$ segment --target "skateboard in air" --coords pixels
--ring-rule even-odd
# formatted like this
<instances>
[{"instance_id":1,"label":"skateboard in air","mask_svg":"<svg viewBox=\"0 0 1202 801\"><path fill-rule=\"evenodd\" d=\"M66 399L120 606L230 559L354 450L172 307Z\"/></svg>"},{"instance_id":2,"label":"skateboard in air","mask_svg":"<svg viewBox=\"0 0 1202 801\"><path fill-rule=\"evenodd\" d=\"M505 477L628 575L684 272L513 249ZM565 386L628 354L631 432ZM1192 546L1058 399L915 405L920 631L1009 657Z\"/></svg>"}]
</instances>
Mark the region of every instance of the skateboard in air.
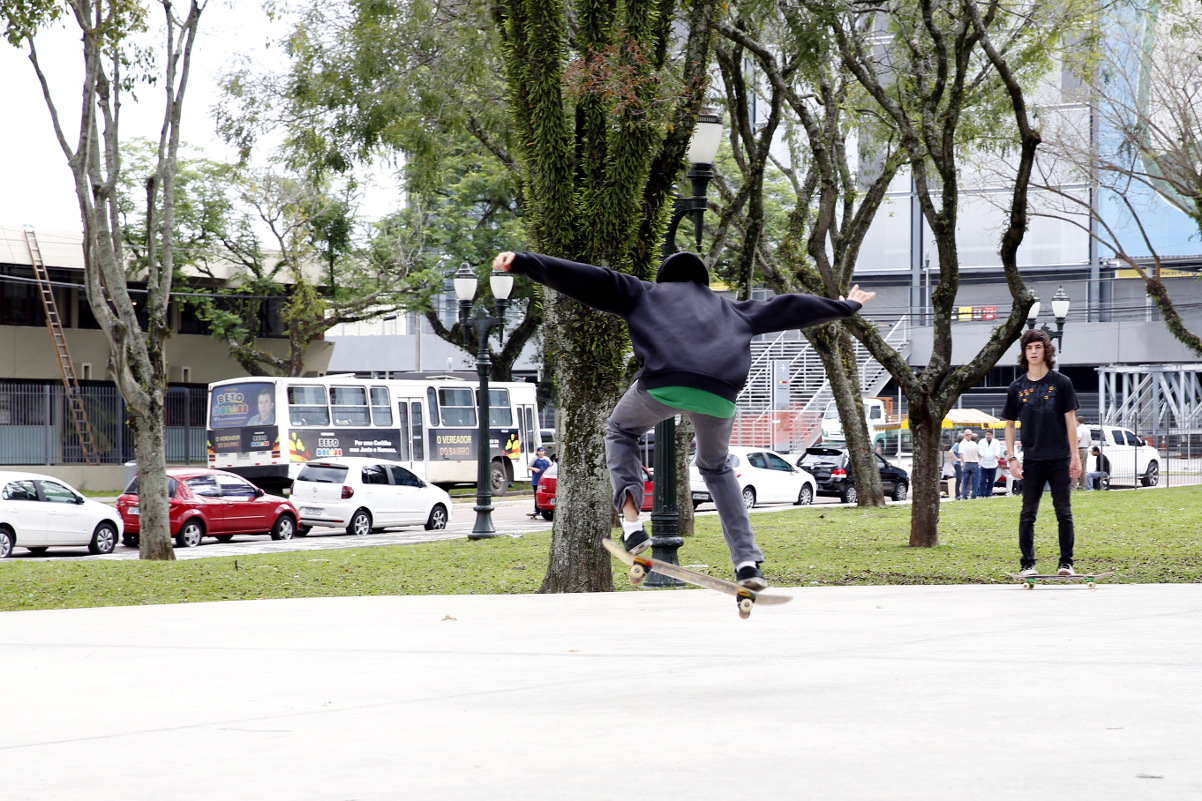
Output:
<instances>
[{"instance_id":1,"label":"skateboard in air","mask_svg":"<svg viewBox=\"0 0 1202 801\"><path fill-rule=\"evenodd\" d=\"M1034 588L1036 581L1040 580L1077 581L1085 581L1088 588L1092 590L1096 588L1097 580L1114 575L1114 570L1092 574L1088 573L1065 576L1054 574L1041 574L1024 576L1017 573L1007 572L1003 574L1022 583L1023 588L1029 590Z\"/></svg>"},{"instance_id":2,"label":"skateboard in air","mask_svg":"<svg viewBox=\"0 0 1202 801\"><path fill-rule=\"evenodd\" d=\"M643 554L633 555L628 552L619 544L609 539L602 540L604 547L619 560L630 566L629 581L636 586L641 583L650 571L681 580L693 585L718 591L736 598L739 616L744 619L748 618L756 603L768 605L777 605L787 603L792 597L755 591L726 580L676 565L670 564Z\"/></svg>"}]
</instances>

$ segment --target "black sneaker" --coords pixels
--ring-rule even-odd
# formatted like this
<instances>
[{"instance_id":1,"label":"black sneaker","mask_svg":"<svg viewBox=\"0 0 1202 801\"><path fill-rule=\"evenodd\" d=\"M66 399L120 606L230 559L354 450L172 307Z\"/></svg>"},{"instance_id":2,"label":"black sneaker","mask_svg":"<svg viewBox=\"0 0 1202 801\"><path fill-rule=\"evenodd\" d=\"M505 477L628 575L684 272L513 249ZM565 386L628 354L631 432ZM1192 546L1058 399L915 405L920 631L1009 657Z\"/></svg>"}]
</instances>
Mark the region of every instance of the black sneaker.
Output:
<instances>
[{"instance_id":1,"label":"black sneaker","mask_svg":"<svg viewBox=\"0 0 1202 801\"><path fill-rule=\"evenodd\" d=\"M640 530L624 535L622 540L625 550L632 555L637 555L641 553L651 546L651 537L646 533L645 529L640 528Z\"/></svg>"},{"instance_id":2,"label":"black sneaker","mask_svg":"<svg viewBox=\"0 0 1202 801\"><path fill-rule=\"evenodd\" d=\"M741 568L736 572L736 583L743 587L753 590L761 590L766 589L768 585L760 568L758 562L756 566L748 565Z\"/></svg>"},{"instance_id":3,"label":"black sneaker","mask_svg":"<svg viewBox=\"0 0 1202 801\"><path fill-rule=\"evenodd\" d=\"M1068 577L1077 575L1071 564L1064 563L1059 566L1058 575Z\"/></svg>"}]
</instances>

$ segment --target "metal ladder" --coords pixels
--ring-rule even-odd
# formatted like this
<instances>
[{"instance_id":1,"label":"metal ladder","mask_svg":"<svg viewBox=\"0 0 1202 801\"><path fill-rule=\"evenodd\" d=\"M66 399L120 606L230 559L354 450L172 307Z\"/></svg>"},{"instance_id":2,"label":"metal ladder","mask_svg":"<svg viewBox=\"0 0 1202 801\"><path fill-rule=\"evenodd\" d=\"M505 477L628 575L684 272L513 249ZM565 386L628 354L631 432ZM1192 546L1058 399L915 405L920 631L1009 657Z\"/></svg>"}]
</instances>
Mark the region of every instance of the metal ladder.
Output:
<instances>
[{"instance_id":1,"label":"metal ladder","mask_svg":"<svg viewBox=\"0 0 1202 801\"><path fill-rule=\"evenodd\" d=\"M35 276L37 280L51 338L60 367L71 419L78 434L83 456L87 465L99 465L100 461L78 382L75 373L46 267L42 257L33 227L25 226L24 234Z\"/></svg>"}]
</instances>

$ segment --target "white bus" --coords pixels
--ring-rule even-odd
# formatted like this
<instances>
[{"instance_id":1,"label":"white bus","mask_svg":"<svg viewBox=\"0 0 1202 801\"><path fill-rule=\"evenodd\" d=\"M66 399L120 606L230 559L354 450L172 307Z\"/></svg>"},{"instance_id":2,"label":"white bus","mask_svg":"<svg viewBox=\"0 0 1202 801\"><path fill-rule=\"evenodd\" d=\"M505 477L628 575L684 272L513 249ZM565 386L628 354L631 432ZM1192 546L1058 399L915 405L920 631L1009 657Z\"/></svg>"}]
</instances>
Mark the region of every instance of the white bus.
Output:
<instances>
[{"instance_id":1,"label":"white bus","mask_svg":"<svg viewBox=\"0 0 1202 801\"><path fill-rule=\"evenodd\" d=\"M220 381L209 385L207 448L209 466L234 472L270 490L288 488L304 462L313 459L346 456L374 456L405 463L414 473L435 484L475 483L478 475L477 446L479 427L477 415L478 382L450 377L411 380L361 379L346 374L313 378L250 377ZM534 383L489 382L491 487L494 494L503 495L511 482L530 480L529 465L540 442Z\"/></svg>"}]
</instances>

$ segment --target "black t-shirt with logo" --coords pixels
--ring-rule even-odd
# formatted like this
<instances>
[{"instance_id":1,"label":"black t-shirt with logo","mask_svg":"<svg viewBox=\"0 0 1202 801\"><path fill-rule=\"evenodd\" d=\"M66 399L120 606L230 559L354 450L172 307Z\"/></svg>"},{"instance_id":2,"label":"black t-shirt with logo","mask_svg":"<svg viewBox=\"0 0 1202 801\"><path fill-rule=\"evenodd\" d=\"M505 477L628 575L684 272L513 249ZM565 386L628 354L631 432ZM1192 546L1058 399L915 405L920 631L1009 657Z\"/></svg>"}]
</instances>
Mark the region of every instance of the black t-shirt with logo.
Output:
<instances>
[{"instance_id":1,"label":"black t-shirt with logo","mask_svg":"<svg viewBox=\"0 0 1202 801\"><path fill-rule=\"evenodd\" d=\"M1040 379L1032 382L1025 373L1009 385L1002 419L1017 421L1021 424L1019 429L1024 461L1048 461L1060 459L1070 459L1072 455L1065 419L1067 413L1078 409L1078 402L1071 380L1053 369Z\"/></svg>"}]
</instances>

